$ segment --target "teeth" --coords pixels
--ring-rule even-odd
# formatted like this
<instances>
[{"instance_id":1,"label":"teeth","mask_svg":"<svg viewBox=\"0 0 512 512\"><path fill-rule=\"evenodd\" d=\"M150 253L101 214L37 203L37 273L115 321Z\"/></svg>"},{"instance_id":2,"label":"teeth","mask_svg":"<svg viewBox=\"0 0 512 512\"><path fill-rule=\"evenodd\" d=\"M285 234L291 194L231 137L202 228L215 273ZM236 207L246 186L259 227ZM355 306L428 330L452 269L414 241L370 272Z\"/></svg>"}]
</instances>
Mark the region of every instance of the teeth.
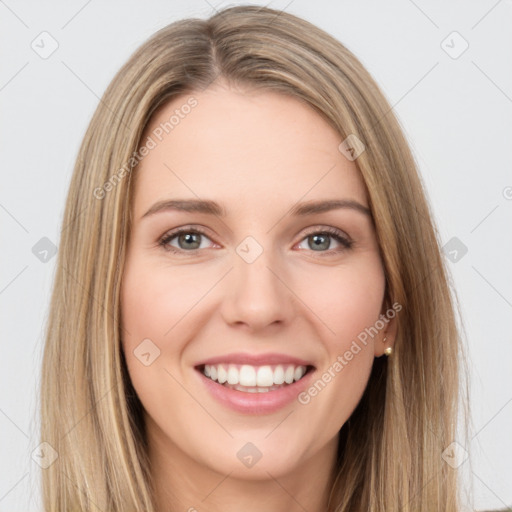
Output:
<instances>
[{"instance_id":1,"label":"teeth","mask_svg":"<svg viewBox=\"0 0 512 512\"><path fill-rule=\"evenodd\" d=\"M223 366L218 366L217 369L217 379L220 384L224 383L227 381L228 377L227 373Z\"/></svg>"},{"instance_id":2,"label":"teeth","mask_svg":"<svg viewBox=\"0 0 512 512\"><path fill-rule=\"evenodd\" d=\"M239 375L239 384L246 386L256 386L257 379L256 374L256 369L249 365L243 365L240 370Z\"/></svg>"},{"instance_id":3,"label":"teeth","mask_svg":"<svg viewBox=\"0 0 512 512\"><path fill-rule=\"evenodd\" d=\"M286 369L284 376L284 379L287 384L291 384L293 382L295 370L294 367L290 366Z\"/></svg>"},{"instance_id":4,"label":"teeth","mask_svg":"<svg viewBox=\"0 0 512 512\"><path fill-rule=\"evenodd\" d=\"M238 371L235 366L230 365L228 369L227 380L228 384L234 385L239 383L239 378Z\"/></svg>"},{"instance_id":5,"label":"teeth","mask_svg":"<svg viewBox=\"0 0 512 512\"><path fill-rule=\"evenodd\" d=\"M271 366L262 366L258 368L257 377L257 387L268 387L273 385L273 372Z\"/></svg>"},{"instance_id":6,"label":"teeth","mask_svg":"<svg viewBox=\"0 0 512 512\"><path fill-rule=\"evenodd\" d=\"M283 387L283 386L278 385L274 385L270 387L247 387L243 386L236 384L238 385L225 385L225 386L239 391L251 393L265 393Z\"/></svg>"},{"instance_id":7,"label":"teeth","mask_svg":"<svg viewBox=\"0 0 512 512\"><path fill-rule=\"evenodd\" d=\"M304 366L286 365L279 365L273 366L269 365L259 366L243 365L239 366L231 364L227 365L220 364L218 365L205 365L203 372L206 377L225 385L236 388L239 386L250 388L249 392L264 392L276 385L290 384L301 379L308 369Z\"/></svg>"},{"instance_id":8,"label":"teeth","mask_svg":"<svg viewBox=\"0 0 512 512\"><path fill-rule=\"evenodd\" d=\"M305 372L305 369L303 372L303 367L297 367L294 372L294 380L296 381L301 379Z\"/></svg>"},{"instance_id":9,"label":"teeth","mask_svg":"<svg viewBox=\"0 0 512 512\"><path fill-rule=\"evenodd\" d=\"M283 367L279 364L274 371L274 374L273 379L274 383L279 385L284 383L285 372L284 371Z\"/></svg>"}]
</instances>

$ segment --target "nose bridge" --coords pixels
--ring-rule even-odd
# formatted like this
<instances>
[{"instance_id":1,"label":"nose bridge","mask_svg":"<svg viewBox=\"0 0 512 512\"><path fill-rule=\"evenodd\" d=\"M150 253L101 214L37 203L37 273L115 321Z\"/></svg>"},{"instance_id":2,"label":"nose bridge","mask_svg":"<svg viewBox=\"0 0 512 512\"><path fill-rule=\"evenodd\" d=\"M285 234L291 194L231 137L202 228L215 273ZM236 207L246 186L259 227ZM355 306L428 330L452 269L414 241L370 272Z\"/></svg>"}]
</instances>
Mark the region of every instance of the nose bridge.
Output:
<instances>
[{"instance_id":1,"label":"nose bridge","mask_svg":"<svg viewBox=\"0 0 512 512\"><path fill-rule=\"evenodd\" d=\"M234 268L229 277L228 291L225 297L223 308L224 317L228 323L244 323L254 329L258 329L277 322L283 322L288 319L292 311L291 297L292 295L283 282L283 278L278 277L281 272L282 265L278 257L270 248L266 248L252 236L248 236L236 247L233 264Z\"/></svg>"}]
</instances>

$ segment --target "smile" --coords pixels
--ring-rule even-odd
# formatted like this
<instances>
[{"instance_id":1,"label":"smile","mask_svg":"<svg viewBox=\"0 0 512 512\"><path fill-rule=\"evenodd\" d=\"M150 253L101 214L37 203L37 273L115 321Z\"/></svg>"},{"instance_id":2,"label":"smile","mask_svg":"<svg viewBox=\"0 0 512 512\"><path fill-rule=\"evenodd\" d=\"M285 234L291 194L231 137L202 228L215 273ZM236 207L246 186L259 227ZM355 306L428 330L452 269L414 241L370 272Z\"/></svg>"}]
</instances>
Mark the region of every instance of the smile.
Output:
<instances>
[{"instance_id":1,"label":"smile","mask_svg":"<svg viewBox=\"0 0 512 512\"><path fill-rule=\"evenodd\" d=\"M221 362L220 358L216 361L211 361L195 366L196 373L199 377L201 385L208 395L221 405L235 412L250 415L259 415L272 414L295 403L298 395L309 386L316 372L314 366L307 364L298 364L304 361L288 362L279 364L261 364L261 360L254 364L248 364L247 357L241 357L238 364L234 362Z\"/></svg>"},{"instance_id":2,"label":"smile","mask_svg":"<svg viewBox=\"0 0 512 512\"><path fill-rule=\"evenodd\" d=\"M230 364L203 365L202 371L205 376L214 381L225 386L239 391L252 393L273 391L298 381L306 374L309 366L288 364L289 365L271 365L255 366L246 364L242 365Z\"/></svg>"}]
</instances>

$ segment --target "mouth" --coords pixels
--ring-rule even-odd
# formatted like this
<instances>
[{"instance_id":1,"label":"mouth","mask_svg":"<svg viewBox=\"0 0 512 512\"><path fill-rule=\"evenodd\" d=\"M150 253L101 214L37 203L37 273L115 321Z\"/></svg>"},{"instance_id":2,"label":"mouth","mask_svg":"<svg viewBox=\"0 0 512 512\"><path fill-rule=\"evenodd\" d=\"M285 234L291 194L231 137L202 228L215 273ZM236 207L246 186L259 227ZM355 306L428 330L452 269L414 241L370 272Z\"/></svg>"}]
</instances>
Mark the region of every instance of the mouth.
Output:
<instances>
[{"instance_id":1,"label":"mouth","mask_svg":"<svg viewBox=\"0 0 512 512\"><path fill-rule=\"evenodd\" d=\"M226 388L245 393L262 393L273 392L291 386L297 382L301 381L304 377L314 371L315 367L311 365L286 364L260 365L222 363L218 364L204 364L196 366L195 369L208 379Z\"/></svg>"}]
</instances>

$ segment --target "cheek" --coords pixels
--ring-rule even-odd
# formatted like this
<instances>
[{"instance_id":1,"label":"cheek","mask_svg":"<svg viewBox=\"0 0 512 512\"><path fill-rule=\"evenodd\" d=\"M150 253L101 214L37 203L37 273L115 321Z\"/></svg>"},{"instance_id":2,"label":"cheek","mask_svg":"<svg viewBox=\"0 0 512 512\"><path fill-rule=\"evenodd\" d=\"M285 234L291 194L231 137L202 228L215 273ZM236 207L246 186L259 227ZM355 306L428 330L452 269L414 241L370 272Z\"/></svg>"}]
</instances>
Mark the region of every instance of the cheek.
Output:
<instances>
[{"instance_id":1,"label":"cheek","mask_svg":"<svg viewBox=\"0 0 512 512\"><path fill-rule=\"evenodd\" d=\"M381 311L385 288L385 278L380 260L377 254L372 253L353 261L349 264L337 267L318 269L316 276L302 272L297 273L299 293L305 303L317 317L317 324L319 320L325 326L323 340L327 350L331 353L343 351L349 347L352 341L378 320Z\"/></svg>"},{"instance_id":2,"label":"cheek","mask_svg":"<svg viewBox=\"0 0 512 512\"><path fill-rule=\"evenodd\" d=\"M332 435L346 422L359 402L366 387L374 359L374 344L379 342L382 335L374 327L380 316L385 287L385 278L379 258L371 256L353 265L331 269L324 279L316 280L317 286L309 288L309 294L303 286L303 296L307 304L321 320L324 326L322 339L325 356L317 373L317 378L299 399L300 403L308 408L314 428L323 428Z\"/></svg>"},{"instance_id":3,"label":"cheek","mask_svg":"<svg viewBox=\"0 0 512 512\"><path fill-rule=\"evenodd\" d=\"M383 276L376 272L342 275L339 281L333 280L330 286L329 293L331 300L327 303L326 316L336 334L332 341L341 349L356 338L364 339L365 330L373 326L378 319L381 311L385 285Z\"/></svg>"},{"instance_id":4,"label":"cheek","mask_svg":"<svg viewBox=\"0 0 512 512\"><path fill-rule=\"evenodd\" d=\"M164 362L181 351L180 338L175 336L175 327L186 313L185 306L191 302L186 294L193 294L190 286L185 286L179 272L172 269L166 273L136 256L127 259L122 282L121 298L122 336L122 344L129 372L137 392L141 392L145 389L157 384L158 378L162 378L162 368L166 366ZM163 343L171 339L172 343Z\"/></svg>"},{"instance_id":5,"label":"cheek","mask_svg":"<svg viewBox=\"0 0 512 512\"><path fill-rule=\"evenodd\" d=\"M144 407L157 422L169 428L168 407L170 403L182 403L183 393L175 379L181 382L182 376L178 367L181 361L181 354L185 348L190 335L190 326L187 322L187 313L198 299L198 294L202 293L196 282L192 286L187 272L183 272L183 267L163 268L135 255L127 259L121 289L122 345L129 375L136 392ZM195 404L188 404L189 408Z\"/></svg>"},{"instance_id":6,"label":"cheek","mask_svg":"<svg viewBox=\"0 0 512 512\"><path fill-rule=\"evenodd\" d=\"M135 258L128 263L123 278L122 298L123 326L129 334L127 338L132 343L140 342L144 337L160 341L172 337L172 332L179 323L207 289L207 283L199 283L190 270L180 266L161 268ZM173 338L172 346L179 350L179 340Z\"/></svg>"}]
</instances>

